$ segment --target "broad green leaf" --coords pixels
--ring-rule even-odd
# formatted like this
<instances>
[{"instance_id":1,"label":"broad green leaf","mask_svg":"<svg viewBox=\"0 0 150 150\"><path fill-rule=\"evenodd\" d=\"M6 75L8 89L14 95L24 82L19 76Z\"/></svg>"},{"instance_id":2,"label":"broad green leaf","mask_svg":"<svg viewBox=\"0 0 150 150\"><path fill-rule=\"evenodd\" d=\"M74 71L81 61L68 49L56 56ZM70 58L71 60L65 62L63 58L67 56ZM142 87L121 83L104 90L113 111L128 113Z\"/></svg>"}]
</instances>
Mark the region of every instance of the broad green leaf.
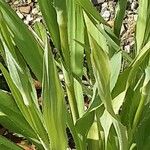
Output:
<instances>
[{"instance_id":1,"label":"broad green leaf","mask_svg":"<svg viewBox=\"0 0 150 150\"><path fill-rule=\"evenodd\" d=\"M139 53L141 48L143 48L144 37L146 33L147 22L148 16L149 15L148 12L149 4L149 0L139 0L139 5L138 12L139 10L138 17L136 28L136 33L137 49L137 54Z\"/></svg>"},{"instance_id":2,"label":"broad green leaf","mask_svg":"<svg viewBox=\"0 0 150 150\"><path fill-rule=\"evenodd\" d=\"M120 74L122 59L122 52L117 52L119 53L115 53L111 59L110 61L111 69L110 85L110 90L112 91L115 86L116 83L119 75Z\"/></svg>"},{"instance_id":3,"label":"broad green leaf","mask_svg":"<svg viewBox=\"0 0 150 150\"><path fill-rule=\"evenodd\" d=\"M74 80L74 87L75 95L77 103L77 104L79 115L80 118L84 113L84 108L85 110L84 106L84 102L83 91L82 87L79 82L75 79Z\"/></svg>"},{"instance_id":4,"label":"broad green leaf","mask_svg":"<svg viewBox=\"0 0 150 150\"><path fill-rule=\"evenodd\" d=\"M12 56L8 49L7 48L6 46L5 48L6 61L7 63L8 69L10 73L11 78L12 78L15 85L17 87L21 94L23 98L24 104L27 106L31 105L32 101L30 100L34 99L34 101L37 107L38 108L36 92L34 88L31 86L29 78L32 78L30 77L29 76L29 71L26 65L22 63L23 61L23 59L19 61L24 65L19 65L16 61ZM31 96L30 94L31 91Z\"/></svg>"},{"instance_id":5,"label":"broad green leaf","mask_svg":"<svg viewBox=\"0 0 150 150\"><path fill-rule=\"evenodd\" d=\"M94 121L95 113L97 111L99 111L99 114L102 114L104 110L104 108L100 101L99 97L97 96L97 92L96 88L94 88L94 92L91 104L90 104L88 109L84 115L79 119L77 121L75 125L76 132L77 132L79 137L82 139L82 143L84 144L82 144L85 148L85 144L88 133ZM89 141L90 144L93 141ZM91 137L92 139L92 135L91 133Z\"/></svg>"},{"instance_id":6,"label":"broad green leaf","mask_svg":"<svg viewBox=\"0 0 150 150\"><path fill-rule=\"evenodd\" d=\"M109 34L106 33L108 32L106 32L108 29L107 27L100 24L89 15L90 14L84 13L85 22L87 27L87 31L91 33L89 34L93 34L93 36L99 45L103 48L104 48L105 51L108 51L108 47L107 44L111 46L109 47L112 47L115 51L119 51L120 49L120 48L116 42L114 42L114 40L109 36L110 34L113 35L115 34L110 32L112 32L109 28ZM100 39L99 40L99 41L96 40ZM108 41L108 43L105 42ZM106 31L105 30L106 29L107 29Z\"/></svg>"},{"instance_id":7,"label":"broad green leaf","mask_svg":"<svg viewBox=\"0 0 150 150\"><path fill-rule=\"evenodd\" d=\"M97 121L94 121L91 127L90 128L90 129L87 136L88 149L90 150L95 149L93 150L97 150L101 149L101 146L99 141L100 139L99 138L99 134L100 130L98 133L98 128Z\"/></svg>"},{"instance_id":8,"label":"broad green leaf","mask_svg":"<svg viewBox=\"0 0 150 150\"><path fill-rule=\"evenodd\" d=\"M150 64L145 70L145 78L142 89L142 94L147 95L149 95L150 89Z\"/></svg>"},{"instance_id":9,"label":"broad green leaf","mask_svg":"<svg viewBox=\"0 0 150 150\"><path fill-rule=\"evenodd\" d=\"M42 69L41 71L42 65L42 61L43 51L42 49L32 34L28 29L27 27L17 15L3 0L0 0L0 10L2 14L3 18L2 19L2 16L0 21L3 21L4 18L4 20L7 26L11 32L10 37L12 34L13 39L17 46L20 52L23 56L26 61L29 65L32 70L37 78L41 81L42 77Z\"/></svg>"},{"instance_id":10,"label":"broad green leaf","mask_svg":"<svg viewBox=\"0 0 150 150\"><path fill-rule=\"evenodd\" d=\"M66 149L67 146L65 129L66 127L66 116L65 101L62 87L61 86L58 76L56 66L54 62L54 59L50 50L50 48L47 41L47 43L45 49L44 59L43 66L43 79L42 83L43 91L42 89L43 107L43 115L44 119L47 129L48 134L50 139L50 148L53 149L59 149L63 150Z\"/></svg>"},{"instance_id":11,"label":"broad green leaf","mask_svg":"<svg viewBox=\"0 0 150 150\"><path fill-rule=\"evenodd\" d=\"M99 23L107 24L105 20L103 18L98 12L96 9L96 8L93 7L91 2L88 0L75 0L84 10L92 16L98 21L99 21Z\"/></svg>"},{"instance_id":12,"label":"broad green leaf","mask_svg":"<svg viewBox=\"0 0 150 150\"><path fill-rule=\"evenodd\" d=\"M113 121L111 115L105 110L103 114L100 118L101 124L104 130L105 138L105 146L106 150L108 148L108 144L110 129L113 123ZM123 103L125 95L125 92L122 92L122 93L118 95L118 96L113 99L112 103L115 114L118 114L119 113L119 109L120 109Z\"/></svg>"},{"instance_id":13,"label":"broad green leaf","mask_svg":"<svg viewBox=\"0 0 150 150\"><path fill-rule=\"evenodd\" d=\"M71 59L71 68L72 72L80 78L82 77L83 73L83 60L84 48L75 41L76 40L80 41L82 44L84 41L84 28L83 15L81 7L75 4L74 0L69 0L67 1L68 11L68 35L69 47ZM82 87L75 78L74 80L74 89L77 103L78 107L79 114L80 118L83 114L84 112L84 103Z\"/></svg>"},{"instance_id":14,"label":"broad green leaf","mask_svg":"<svg viewBox=\"0 0 150 150\"><path fill-rule=\"evenodd\" d=\"M106 41L106 39L103 35L97 28L93 23L91 19L85 14L87 13L84 13L84 16L87 29L88 34L90 34L98 44L99 45L101 46L104 51L108 52L108 47Z\"/></svg>"},{"instance_id":15,"label":"broad green leaf","mask_svg":"<svg viewBox=\"0 0 150 150\"><path fill-rule=\"evenodd\" d=\"M110 72L109 59L107 55L99 45L94 40L92 36L91 35L91 39L92 55L92 61L94 73L98 86L99 95L102 101L103 102L106 109L110 114L112 118L113 124L116 130L117 135L118 135L120 150L127 150L128 144L127 138L126 135L126 129L120 122L114 112L112 105L110 90Z\"/></svg>"},{"instance_id":16,"label":"broad green leaf","mask_svg":"<svg viewBox=\"0 0 150 150\"><path fill-rule=\"evenodd\" d=\"M23 150L23 149L11 142L7 139L0 135L0 146L2 150L9 150L7 149L14 150Z\"/></svg>"},{"instance_id":17,"label":"broad green leaf","mask_svg":"<svg viewBox=\"0 0 150 150\"><path fill-rule=\"evenodd\" d=\"M98 96L97 97L97 92L95 87L93 97L92 96L92 101L86 113L79 119L77 121L75 125L76 129L80 135L81 134L84 138L84 136L86 137L88 132L90 128L93 123L95 114L95 112L97 109L101 109L101 111L103 111L103 107L100 106L102 106L100 102L99 102L100 100Z\"/></svg>"},{"instance_id":18,"label":"broad green leaf","mask_svg":"<svg viewBox=\"0 0 150 150\"><path fill-rule=\"evenodd\" d=\"M37 138L36 134L34 132L27 122L26 121L18 108L14 100L11 95L6 92L2 91L0 91L0 100L1 98L0 105L0 110L2 115L2 113L5 115L3 116L7 118L11 121L9 122L13 121L12 122L11 124L6 124L6 127L13 126L13 124L15 125L16 129L16 131L20 131L18 133L22 134L22 135L24 134L29 136L26 137ZM2 116L0 117L0 121L2 119L1 117L4 117ZM18 128L16 127L19 126ZM13 130L15 129L14 127Z\"/></svg>"},{"instance_id":19,"label":"broad green leaf","mask_svg":"<svg viewBox=\"0 0 150 150\"><path fill-rule=\"evenodd\" d=\"M15 58L17 57L15 53L14 43L11 36L10 37L10 32L8 28L7 27L6 23L0 11L0 19L1 17L0 22L0 30L1 28L0 32L1 30L0 35L1 43L3 48L1 50L4 55L5 52L4 51L5 47L8 47ZM4 59L5 61L5 58Z\"/></svg>"},{"instance_id":20,"label":"broad green leaf","mask_svg":"<svg viewBox=\"0 0 150 150\"><path fill-rule=\"evenodd\" d=\"M33 27L34 30L31 31L35 33L33 34L37 34L34 36L37 37L37 38L41 44L43 44L42 46L44 46L44 41L47 33L46 34L46 29L44 25L40 22L35 22L34 26Z\"/></svg>"},{"instance_id":21,"label":"broad green leaf","mask_svg":"<svg viewBox=\"0 0 150 150\"><path fill-rule=\"evenodd\" d=\"M124 91L125 91L126 87L126 84L130 70L131 69L127 69L125 70L119 74L118 79L114 88L112 92L112 97L114 98L115 97Z\"/></svg>"},{"instance_id":22,"label":"broad green leaf","mask_svg":"<svg viewBox=\"0 0 150 150\"><path fill-rule=\"evenodd\" d=\"M144 111L142 116L141 119L140 125L138 126L136 134L135 139L137 143L137 147L138 149L149 150L150 148L150 142L149 144L150 136L150 127L149 129L150 123L150 116L149 105L148 107L149 103L146 107L145 105L143 112Z\"/></svg>"},{"instance_id":23,"label":"broad green leaf","mask_svg":"<svg viewBox=\"0 0 150 150\"><path fill-rule=\"evenodd\" d=\"M53 5L53 0L38 0L38 1L40 8L41 11L43 16L49 32L53 42L56 48L58 48L59 51L61 47L60 40L60 36L59 29L57 21L57 18L56 11Z\"/></svg>"},{"instance_id":24,"label":"broad green leaf","mask_svg":"<svg viewBox=\"0 0 150 150\"><path fill-rule=\"evenodd\" d=\"M65 81L67 94L69 103L72 116L74 123L78 120L76 119L79 119L79 114L78 107L75 94L74 85L74 79L72 74L69 70L65 70L64 66L63 68L63 72Z\"/></svg>"},{"instance_id":25,"label":"broad green leaf","mask_svg":"<svg viewBox=\"0 0 150 150\"><path fill-rule=\"evenodd\" d=\"M74 1L75 0L69 0L68 2L67 0L68 10L68 32L69 46L71 58L71 66L73 73L79 76L79 77L82 76L83 72L83 58L84 48L75 41L76 40L82 43L84 42L84 28L83 15L81 7L77 5Z\"/></svg>"},{"instance_id":26,"label":"broad green leaf","mask_svg":"<svg viewBox=\"0 0 150 150\"><path fill-rule=\"evenodd\" d=\"M140 51L140 52L133 61L132 64L131 64L129 69L130 71L127 82L126 87L127 89L129 87L132 82L132 80L135 76L137 72L137 69L138 71L140 64L146 59L143 59L147 57L145 56L148 56L150 52L150 40Z\"/></svg>"},{"instance_id":27,"label":"broad green leaf","mask_svg":"<svg viewBox=\"0 0 150 150\"><path fill-rule=\"evenodd\" d=\"M60 37L61 49L63 56L64 62L65 60L65 65L67 65L67 68L71 69L70 66L71 65L70 62L70 55L69 46L68 35L67 37L68 33L68 26L67 21L68 23L67 9L67 5L66 0L53 0L53 4L56 11L57 16L57 20L59 29Z\"/></svg>"},{"instance_id":28,"label":"broad green leaf","mask_svg":"<svg viewBox=\"0 0 150 150\"><path fill-rule=\"evenodd\" d=\"M100 119L101 125L104 131L105 143L105 149L107 149L108 145L108 138L111 126L112 126L112 119L110 115L107 111L104 111L104 112Z\"/></svg>"},{"instance_id":29,"label":"broad green leaf","mask_svg":"<svg viewBox=\"0 0 150 150\"><path fill-rule=\"evenodd\" d=\"M133 122L133 131L135 130L139 122L143 111L148 98L149 98L150 88L150 66L148 66L145 70L145 78L143 83L143 87L141 87L141 96L139 104L136 112L135 115Z\"/></svg>"},{"instance_id":30,"label":"broad green leaf","mask_svg":"<svg viewBox=\"0 0 150 150\"><path fill-rule=\"evenodd\" d=\"M130 130L133 122L133 118L134 120L136 110L138 107L141 96L141 94L140 90L143 83L143 78L144 80L143 75L139 80L139 78L134 82L137 82L136 86L134 88L132 87L127 90L124 98L124 102L122 106L122 109L120 115L121 121L127 128L130 133ZM130 134L129 132L129 136L130 138Z\"/></svg>"},{"instance_id":31,"label":"broad green leaf","mask_svg":"<svg viewBox=\"0 0 150 150\"><path fill-rule=\"evenodd\" d=\"M43 150L43 148L39 141L39 140L36 134L32 128L24 118L24 117L21 113L16 104L11 94L10 94L5 91L0 90L0 121L1 125L2 125L10 131L17 133L22 135L28 139L32 142L38 147Z\"/></svg>"},{"instance_id":32,"label":"broad green leaf","mask_svg":"<svg viewBox=\"0 0 150 150\"><path fill-rule=\"evenodd\" d=\"M21 94L19 90L13 81L7 70L4 68L2 64L0 64L0 68L8 84L14 98L20 110L24 117L30 125L37 135L44 148L47 149L49 141L48 138L47 133L42 120L40 112L37 107L35 103L32 98L34 97L34 94L32 93L31 86L31 81L28 82L28 91L30 88L30 94L26 91L27 95L23 95L26 96L24 97L29 96L30 100L30 105L25 105L23 98L24 98ZM16 67L15 70L16 71L18 72L13 72L12 77L15 78L15 75L13 76L14 73L19 73L19 69L18 71ZM13 66L11 69L15 67L17 65L13 62L9 65L14 65ZM20 85L21 86L19 82L20 80L19 78L18 85ZM23 72L21 73L23 73L22 75L25 73ZM12 57L11 54L10 57ZM9 67L11 66L7 66ZM28 99L27 100L28 102Z\"/></svg>"},{"instance_id":33,"label":"broad green leaf","mask_svg":"<svg viewBox=\"0 0 150 150\"><path fill-rule=\"evenodd\" d=\"M96 80L98 88L99 94L100 97L105 106L108 111L113 112L112 108L110 92L110 85L109 87L110 81L110 66L109 59L107 55L103 50L97 43L90 34L91 37L90 38L91 41L90 42L92 49L92 54L91 56L94 73Z\"/></svg>"}]
</instances>

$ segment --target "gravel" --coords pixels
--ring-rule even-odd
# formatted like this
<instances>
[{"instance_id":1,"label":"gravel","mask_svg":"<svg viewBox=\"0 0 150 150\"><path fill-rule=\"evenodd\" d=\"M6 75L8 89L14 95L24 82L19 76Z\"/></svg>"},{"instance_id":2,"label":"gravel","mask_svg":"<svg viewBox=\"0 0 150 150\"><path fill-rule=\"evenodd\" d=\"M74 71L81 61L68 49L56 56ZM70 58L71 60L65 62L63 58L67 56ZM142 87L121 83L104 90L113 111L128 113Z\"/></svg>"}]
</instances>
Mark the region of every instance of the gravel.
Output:
<instances>
[{"instance_id":1,"label":"gravel","mask_svg":"<svg viewBox=\"0 0 150 150\"><path fill-rule=\"evenodd\" d=\"M138 0L128 0L127 8L125 17L123 23L121 31L121 45L124 50L129 53L133 49L135 42L134 38L135 28L137 17ZM17 13L20 18L28 25L33 25L36 21L40 21L42 20L42 16L38 6L37 4L37 0L6 0ZM93 3L97 9L101 14L106 21L113 27L115 15L115 8L117 0L92 0Z\"/></svg>"},{"instance_id":2,"label":"gravel","mask_svg":"<svg viewBox=\"0 0 150 150\"><path fill-rule=\"evenodd\" d=\"M129 0L127 6L127 8L123 23L121 30L121 45L124 50L128 53L130 53L132 50L134 46L135 42L134 36L136 23L138 15L137 17L138 0ZM115 11L116 1L114 0L102 0L104 1L93 0L93 3L97 9L98 9L105 20L113 27L115 15Z\"/></svg>"}]
</instances>

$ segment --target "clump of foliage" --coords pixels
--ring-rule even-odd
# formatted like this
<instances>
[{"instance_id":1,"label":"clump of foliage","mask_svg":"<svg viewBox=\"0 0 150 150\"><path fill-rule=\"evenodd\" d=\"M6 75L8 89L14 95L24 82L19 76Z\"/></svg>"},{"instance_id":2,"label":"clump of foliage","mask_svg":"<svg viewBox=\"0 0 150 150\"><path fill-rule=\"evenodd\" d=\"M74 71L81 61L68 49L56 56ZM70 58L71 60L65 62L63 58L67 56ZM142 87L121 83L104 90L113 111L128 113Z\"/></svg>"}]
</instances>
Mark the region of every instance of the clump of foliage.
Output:
<instances>
[{"instance_id":1,"label":"clump of foliage","mask_svg":"<svg viewBox=\"0 0 150 150\"><path fill-rule=\"evenodd\" d=\"M44 19L44 24L37 24L34 29L30 30L7 4L2 0L0 0L0 49L7 68L0 64L0 68L6 80L11 92L0 90L0 123L10 130L23 136L35 145L40 150L65 150L67 146L66 126L71 130L77 150L134 150L139 149L146 150L150 149L150 74L150 4L150 0L139 0L138 18L136 28L135 38L136 42L134 50L134 56L130 57L120 46L120 32L126 8L127 0L119 0L116 10L116 15L113 28L110 27L92 5L89 0L38 0L39 5ZM42 104L41 109L38 103L38 99L31 74L31 70L35 76L42 84ZM0 144L3 149L10 149L17 150L21 149L0 136ZM47 32L48 31L55 47L58 51L59 59L54 59ZM86 95L90 101L87 111L84 107L84 95ZM58 67L63 73L65 89L60 81ZM69 111L67 108L65 97L67 97L69 105ZM83 75L86 79L87 85L82 82ZM122 66L122 61L126 61L126 67ZM84 66L84 58L87 62Z\"/></svg>"}]
</instances>

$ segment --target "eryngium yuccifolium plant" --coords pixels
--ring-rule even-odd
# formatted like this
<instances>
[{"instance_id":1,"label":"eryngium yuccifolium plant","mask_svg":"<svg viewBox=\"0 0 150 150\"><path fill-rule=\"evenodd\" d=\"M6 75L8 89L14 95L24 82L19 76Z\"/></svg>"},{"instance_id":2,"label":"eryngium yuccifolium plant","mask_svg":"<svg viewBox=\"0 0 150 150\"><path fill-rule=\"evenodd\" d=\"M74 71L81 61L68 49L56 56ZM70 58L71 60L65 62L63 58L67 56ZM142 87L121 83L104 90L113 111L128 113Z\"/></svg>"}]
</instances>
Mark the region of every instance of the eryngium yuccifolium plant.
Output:
<instances>
[{"instance_id":1,"label":"eryngium yuccifolium plant","mask_svg":"<svg viewBox=\"0 0 150 150\"><path fill-rule=\"evenodd\" d=\"M35 145L38 150L66 150L68 147L68 137L66 133L66 127L70 130L77 150L150 150L150 65L150 0L139 0L138 17L136 24L135 36L134 55L127 54L122 48L120 43L121 37L121 29L126 9L127 0L119 0L116 7L116 14L114 20L114 26L112 27L108 24L93 6L90 0L38 0L38 4L43 16L43 23L38 23L34 25L32 29L27 26L23 22L11 8L6 4L4 0L0 0L0 51L5 63L0 63L0 69L9 87L10 91L0 90L0 124L11 131L22 136ZM1 136L0 138L0 148L5 149L19 150L22 149ZM39 105L39 99L34 85L33 78L39 81L42 87L41 100L42 101ZM52 42L57 52L57 57L54 57L53 49ZM63 78L60 80L60 73ZM85 110L85 101L87 107Z\"/></svg>"}]
</instances>

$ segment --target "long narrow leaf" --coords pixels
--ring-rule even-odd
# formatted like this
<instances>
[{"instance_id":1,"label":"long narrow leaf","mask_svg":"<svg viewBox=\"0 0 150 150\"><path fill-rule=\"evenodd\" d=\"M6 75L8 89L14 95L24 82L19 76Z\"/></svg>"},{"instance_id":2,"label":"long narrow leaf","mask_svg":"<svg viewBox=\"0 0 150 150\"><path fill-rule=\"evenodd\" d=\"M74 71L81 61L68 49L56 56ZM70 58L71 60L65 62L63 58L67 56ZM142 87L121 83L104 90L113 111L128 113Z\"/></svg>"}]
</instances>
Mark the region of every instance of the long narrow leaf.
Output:
<instances>
[{"instance_id":1,"label":"long narrow leaf","mask_svg":"<svg viewBox=\"0 0 150 150\"><path fill-rule=\"evenodd\" d=\"M126 9L127 4L127 0L119 0L117 6L116 11L116 15L114 25L114 32L117 37L121 36L120 35L120 31L121 31L122 24L124 17Z\"/></svg>"},{"instance_id":2,"label":"long narrow leaf","mask_svg":"<svg viewBox=\"0 0 150 150\"><path fill-rule=\"evenodd\" d=\"M31 32L30 33L27 27L17 15L5 2L6 1L0 0L0 10L7 26L11 31L13 35L13 38L18 47L20 52L23 56L35 74L37 78L41 81L42 77L42 70L41 72L42 64L42 59L43 51L39 44L38 43L35 39ZM2 19L2 17L0 17L1 19L0 21L4 21Z\"/></svg>"},{"instance_id":3,"label":"long narrow leaf","mask_svg":"<svg viewBox=\"0 0 150 150\"><path fill-rule=\"evenodd\" d=\"M65 110L66 112L65 105L65 101L63 92L58 76L52 53L50 50L50 48L47 43L46 47L45 48L44 60L43 67L43 88L42 95L44 103L43 114L47 129L49 137L50 137L50 145L51 149L59 149L63 150L66 149L67 145L66 144L66 136L65 131L66 125L66 115Z\"/></svg>"}]
</instances>

